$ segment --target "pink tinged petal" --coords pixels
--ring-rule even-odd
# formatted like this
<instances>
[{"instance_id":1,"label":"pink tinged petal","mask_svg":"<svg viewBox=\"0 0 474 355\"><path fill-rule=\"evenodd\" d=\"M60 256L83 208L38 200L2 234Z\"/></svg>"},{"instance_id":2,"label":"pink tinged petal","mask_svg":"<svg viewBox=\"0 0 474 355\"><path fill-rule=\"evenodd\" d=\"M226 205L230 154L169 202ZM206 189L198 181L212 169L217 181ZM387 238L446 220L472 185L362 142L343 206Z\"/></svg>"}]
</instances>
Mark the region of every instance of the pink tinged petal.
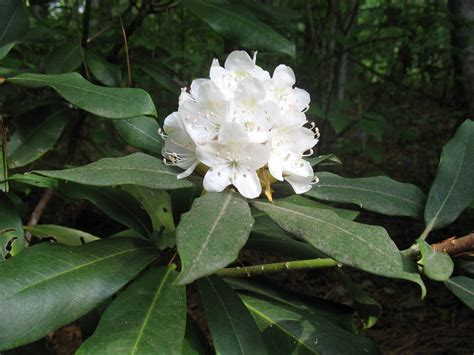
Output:
<instances>
[{"instance_id":1,"label":"pink tinged petal","mask_svg":"<svg viewBox=\"0 0 474 355\"><path fill-rule=\"evenodd\" d=\"M254 171L248 171L245 169L239 168L235 171L235 175L233 181L233 185L236 187L240 194L247 198L251 199L256 198L260 196L262 190L261 185L256 172Z\"/></svg>"},{"instance_id":2,"label":"pink tinged petal","mask_svg":"<svg viewBox=\"0 0 474 355\"><path fill-rule=\"evenodd\" d=\"M312 188L312 184L311 183L313 179L313 176L306 177L295 175L290 175L285 177L285 180L288 181L293 188L296 194L300 194L304 193L308 191Z\"/></svg>"},{"instance_id":3,"label":"pink tinged petal","mask_svg":"<svg viewBox=\"0 0 474 355\"><path fill-rule=\"evenodd\" d=\"M273 75L273 79L276 85L280 87L291 87L295 84L296 80L295 79L295 75L292 69L288 66L281 64L275 68Z\"/></svg>"},{"instance_id":4,"label":"pink tinged petal","mask_svg":"<svg viewBox=\"0 0 474 355\"><path fill-rule=\"evenodd\" d=\"M232 174L233 173L231 168L227 166L221 166L221 167L210 169L206 174L204 178L203 185L205 190L211 192L220 192L224 190L228 186L231 184Z\"/></svg>"},{"instance_id":5,"label":"pink tinged petal","mask_svg":"<svg viewBox=\"0 0 474 355\"><path fill-rule=\"evenodd\" d=\"M254 65L253 61L250 57L247 52L243 51L235 51L230 53L226 60L224 65L227 70L234 71L245 71L247 72L253 69Z\"/></svg>"}]
</instances>

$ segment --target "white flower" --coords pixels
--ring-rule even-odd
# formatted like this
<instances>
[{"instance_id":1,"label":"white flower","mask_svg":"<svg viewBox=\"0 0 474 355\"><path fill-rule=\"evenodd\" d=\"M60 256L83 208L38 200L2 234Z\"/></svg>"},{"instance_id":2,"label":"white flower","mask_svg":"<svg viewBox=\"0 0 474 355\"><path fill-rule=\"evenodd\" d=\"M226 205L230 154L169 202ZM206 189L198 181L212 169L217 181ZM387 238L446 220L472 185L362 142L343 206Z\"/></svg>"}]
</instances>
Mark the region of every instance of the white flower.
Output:
<instances>
[{"instance_id":1,"label":"white flower","mask_svg":"<svg viewBox=\"0 0 474 355\"><path fill-rule=\"evenodd\" d=\"M218 140L197 148L196 153L199 160L210 168L206 174L204 180L204 188L208 191L220 192L230 185L234 185L243 196L249 198L257 198L261 193L261 185L256 171L267 163L269 152L267 148L263 145L250 142L249 138L243 127L235 123L231 123L224 126L221 131Z\"/></svg>"},{"instance_id":2,"label":"white flower","mask_svg":"<svg viewBox=\"0 0 474 355\"><path fill-rule=\"evenodd\" d=\"M309 94L304 90L293 87L296 83L294 72L289 66L278 65L271 78L268 72L256 65L256 56L252 58L244 51L234 51L227 57L223 68L215 58L210 69L210 79L197 79L192 82L189 91L183 89L180 95L178 111L171 114L165 120L164 129L166 142L162 152L167 164L175 165L184 170L177 178L183 178L191 174L198 165L201 174L207 170L204 177L204 188L208 191L220 192L232 184L246 198L255 198L261 195L263 185L267 196L271 200L271 182L277 180L289 182L297 194L307 192L316 181L310 163L303 158L312 154L312 149L318 140L319 134L313 123L309 129L305 113L310 101Z\"/></svg>"}]
</instances>

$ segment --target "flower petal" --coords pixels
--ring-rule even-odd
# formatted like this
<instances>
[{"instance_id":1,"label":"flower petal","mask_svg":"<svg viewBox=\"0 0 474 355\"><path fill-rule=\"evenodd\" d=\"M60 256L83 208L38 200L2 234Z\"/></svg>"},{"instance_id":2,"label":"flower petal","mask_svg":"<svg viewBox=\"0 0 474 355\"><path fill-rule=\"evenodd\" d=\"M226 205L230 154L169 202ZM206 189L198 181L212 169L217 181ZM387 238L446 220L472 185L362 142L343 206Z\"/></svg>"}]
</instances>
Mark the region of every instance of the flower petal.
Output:
<instances>
[{"instance_id":1,"label":"flower petal","mask_svg":"<svg viewBox=\"0 0 474 355\"><path fill-rule=\"evenodd\" d=\"M247 198L251 199L256 198L260 196L262 190L260 182L256 172L254 171L247 171L243 169L237 169L233 180L233 184L242 195Z\"/></svg>"},{"instance_id":2,"label":"flower petal","mask_svg":"<svg viewBox=\"0 0 474 355\"><path fill-rule=\"evenodd\" d=\"M285 177L285 180L288 181L293 188L296 194L300 194L304 193L308 191L312 188L312 184L311 183L313 179L313 175L306 177L295 175L290 175Z\"/></svg>"},{"instance_id":3,"label":"flower petal","mask_svg":"<svg viewBox=\"0 0 474 355\"><path fill-rule=\"evenodd\" d=\"M281 64L276 67L273 74L272 78L274 81L276 86L281 87L291 87L295 84L296 80L295 79L295 75L292 69L288 66Z\"/></svg>"},{"instance_id":4,"label":"flower petal","mask_svg":"<svg viewBox=\"0 0 474 355\"><path fill-rule=\"evenodd\" d=\"M209 169L204 178L203 185L205 190L211 192L220 192L224 190L224 189L231 184L232 170L230 167L222 166L218 168Z\"/></svg>"}]
</instances>

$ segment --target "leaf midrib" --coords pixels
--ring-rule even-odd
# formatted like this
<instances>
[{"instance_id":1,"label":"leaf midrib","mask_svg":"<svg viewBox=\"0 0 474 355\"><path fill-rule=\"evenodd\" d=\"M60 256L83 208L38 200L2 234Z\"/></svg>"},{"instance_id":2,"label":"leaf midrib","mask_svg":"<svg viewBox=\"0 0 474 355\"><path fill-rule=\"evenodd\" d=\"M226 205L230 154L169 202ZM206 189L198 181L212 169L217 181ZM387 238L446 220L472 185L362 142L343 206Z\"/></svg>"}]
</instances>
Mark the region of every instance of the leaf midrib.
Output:
<instances>
[{"instance_id":1,"label":"leaf midrib","mask_svg":"<svg viewBox=\"0 0 474 355\"><path fill-rule=\"evenodd\" d=\"M83 264L56 274L52 276L42 279L37 282L31 284L9 295L3 295L3 301L4 301L14 296L24 292L28 290L51 280L62 276L69 273L74 272L78 270L114 257L129 253L136 252L134 251L149 249L153 249L153 247L144 247L140 248L128 249L127 250L112 254L105 257L99 258L90 262Z\"/></svg>"},{"instance_id":2,"label":"leaf midrib","mask_svg":"<svg viewBox=\"0 0 474 355\"><path fill-rule=\"evenodd\" d=\"M166 272L163 277L154 297L146 313L141 327L137 336L137 338L132 348L131 354L136 354L137 348L143 336L146 327L148 323L153 309L158 299L161 294L161 291L171 271L171 268L167 268Z\"/></svg>"}]
</instances>

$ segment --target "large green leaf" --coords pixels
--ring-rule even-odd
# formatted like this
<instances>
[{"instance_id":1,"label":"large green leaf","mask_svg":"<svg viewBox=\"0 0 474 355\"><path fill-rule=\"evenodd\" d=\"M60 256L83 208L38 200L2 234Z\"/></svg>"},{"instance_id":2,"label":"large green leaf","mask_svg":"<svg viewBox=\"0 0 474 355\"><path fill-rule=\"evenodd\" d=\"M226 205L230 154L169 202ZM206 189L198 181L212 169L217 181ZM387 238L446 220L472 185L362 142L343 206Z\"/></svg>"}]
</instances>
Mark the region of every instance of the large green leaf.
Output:
<instances>
[{"instance_id":1,"label":"large green leaf","mask_svg":"<svg viewBox=\"0 0 474 355\"><path fill-rule=\"evenodd\" d=\"M20 167L28 164L40 158L55 145L71 115L71 111L66 109L62 109L48 114L41 117L30 115L23 115L14 121L15 129L10 137L8 144L8 150L9 168L15 168Z\"/></svg>"},{"instance_id":2,"label":"large green leaf","mask_svg":"<svg viewBox=\"0 0 474 355\"><path fill-rule=\"evenodd\" d=\"M352 210L333 207L313 200L309 198L306 198L300 195L291 195L280 200L298 205L308 207L316 208L320 208L333 211L340 217L346 219L351 220L355 220L359 216L360 212Z\"/></svg>"},{"instance_id":3,"label":"large green leaf","mask_svg":"<svg viewBox=\"0 0 474 355\"><path fill-rule=\"evenodd\" d=\"M43 225L24 226L24 229L29 232L34 236L41 239L51 239L61 244L72 246L78 246L94 241L98 240L99 238L88 233L75 229L57 225L51 225L45 224Z\"/></svg>"},{"instance_id":4,"label":"large green leaf","mask_svg":"<svg viewBox=\"0 0 474 355\"><path fill-rule=\"evenodd\" d=\"M0 191L0 260L4 259L8 256L13 256L19 253L24 247L24 237L22 220L18 211L15 205L6 192Z\"/></svg>"},{"instance_id":5,"label":"large green leaf","mask_svg":"<svg viewBox=\"0 0 474 355\"><path fill-rule=\"evenodd\" d=\"M264 297L269 300L273 300L297 309L308 314L313 314L352 332L356 329L353 323L354 309L348 306L321 298L292 293L279 287L275 287L267 284L262 279L255 281L249 279L235 278L226 278L225 281L239 293L248 294L255 294L260 297Z\"/></svg>"},{"instance_id":6,"label":"large green leaf","mask_svg":"<svg viewBox=\"0 0 474 355\"><path fill-rule=\"evenodd\" d=\"M474 310L474 279L468 277L462 276L458 276L448 279L445 283L446 287L471 309Z\"/></svg>"},{"instance_id":7,"label":"large green leaf","mask_svg":"<svg viewBox=\"0 0 474 355\"><path fill-rule=\"evenodd\" d=\"M198 280L199 291L203 302L214 346L217 354L257 354L262 355L267 354L266 349L261 337L260 331L249 313L241 301L232 288L216 276L211 276Z\"/></svg>"},{"instance_id":8,"label":"large green leaf","mask_svg":"<svg viewBox=\"0 0 474 355\"><path fill-rule=\"evenodd\" d=\"M239 251L246 243L254 221L249 207L246 201L235 193L229 191L221 193L209 193L195 200L190 211L182 215L181 221L176 230L177 247L182 263L182 271L178 280L180 284L189 283L200 277L208 275L228 265L236 259Z\"/></svg>"},{"instance_id":9,"label":"large green leaf","mask_svg":"<svg viewBox=\"0 0 474 355\"><path fill-rule=\"evenodd\" d=\"M161 151L164 143L158 132L160 127L154 118L145 116L140 116L129 119L115 120L114 119L113 124L118 133L128 144L141 150L147 151L161 155Z\"/></svg>"},{"instance_id":10,"label":"large green leaf","mask_svg":"<svg viewBox=\"0 0 474 355\"><path fill-rule=\"evenodd\" d=\"M181 350L186 326L186 291L184 286L174 287L173 283L178 274L170 267L159 267L150 270L128 286L110 305L102 316L96 330L92 336L84 342L77 352L76 355L97 354L179 354Z\"/></svg>"},{"instance_id":11,"label":"large green leaf","mask_svg":"<svg viewBox=\"0 0 474 355\"><path fill-rule=\"evenodd\" d=\"M159 85L170 92L178 95L180 91L180 87L173 79L173 78L170 72L164 68L164 64L147 60L142 60L138 59L137 62L139 69L143 71L148 75Z\"/></svg>"},{"instance_id":12,"label":"large green leaf","mask_svg":"<svg viewBox=\"0 0 474 355\"><path fill-rule=\"evenodd\" d=\"M67 43L60 46L54 49L48 56L45 60L45 74L55 74L68 73L73 71L78 68L81 64L83 59L82 58L81 48L79 42L75 43Z\"/></svg>"},{"instance_id":13,"label":"large green leaf","mask_svg":"<svg viewBox=\"0 0 474 355\"><path fill-rule=\"evenodd\" d=\"M79 247L72 247L49 243L43 243L29 248L19 255L0 264L0 311L2 318L0 325L0 350L10 349L28 343L45 336L50 332L86 314L115 293L146 266L157 258L157 250L144 240L130 238L114 238L89 243Z\"/></svg>"},{"instance_id":14,"label":"large green leaf","mask_svg":"<svg viewBox=\"0 0 474 355\"><path fill-rule=\"evenodd\" d=\"M365 209L376 212L388 215L419 217L422 213L424 201L424 196L420 189L411 184L401 183L384 176L352 179L341 177L331 173L323 172L317 174L319 181L306 195L323 200L356 204Z\"/></svg>"},{"instance_id":15,"label":"large green leaf","mask_svg":"<svg viewBox=\"0 0 474 355\"><path fill-rule=\"evenodd\" d=\"M426 234L431 230L443 227L453 222L459 215L474 199L474 121L470 120L466 120L458 129L455 135L443 149L436 175L428 196L425 209L424 217L426 225Z\"/></svg>"},{"instance_id":16,"label":"large green leaf","mask_svg":"<svg viewBox=\"0 0 474 355\"><path fill-rule=\"evenodd\" d=\"M137 199L143 206L150 217L154 231L156 232L163 233L163 231L174 231L175 227L173 217L170 194L164 190L151 189L135 185L125 185L123 188Z\"/></svg>"},{"instance_id":17,"label":"large green leaf","mask_svg":"<svg viewBox=\"0 0 474 355\"><path fill-rule=\"evenodd\" d=\"M352 355L357 354L376 354L380 353L374 344L367 338L354 334L331 323L323 316L308 312L277 301L254 295L240 294L242 300L256 321L266 342L271 349L273 354L344 354Z\"/></svg>"},{"instance_id":18,"label":"large green leaf","mask_svg":"<svg viewBox=\"0 0 474 355\"><path fill-rule=\"evenodd\" d=\"M160 159L141 153L135 153L127 156L116 158L105 158L84 166L62 170L48 171L37 171L38 174L59 179L76 182L87 185L100 186L126 185L129 184L159 189L170 189L192 187L193 183L188 180L178 180L176 170L171 167L165 165Z\"/></svg>"},{"instance_id":19,"label":"large green leaf","mask_svg":"<svg viewBox=\"0 0 474 355\"><path fill-rule=\"evenodd\" d=\"M448 280L452 273L454 269L454 264L451 258L448 254L434 250L430 245L423 240L420 239L416 241L421 254L421 258L420 262L423 266L423 273L431 279L438 281L444 281Z\"/></svg>"},{"instance_id":20,"label":"large green leaf","mask_svg":"<svg viewBox=\"0 0 474 355\"><path fill-rule=\"evenodd\" d=\"M0 116L0 191L8 192L9 188L8 177L8 171L7 150L7 141L8 141L6 129L4 126L3 118Z\"/></svg>"},{"instance_id":21,"label":"large green leaf","mask_svg":"<svg viewBox=\"0 0 474 355\"><path fill-rule=\"evenodd\" d=\"M156 117L157 113L150 95L142 89L132 88L111 88L98 86L91 83L86 80L78 73L72 73L52 75L34 74L21 74L11 78L7 79L7 81L14 84L32 88L49 87L57 91L58 94L77 107L101 117L116 119L130 118L143 115Z\"/></svg>"},{"instance_id":22,"label":"large green leaf","mask_svg":"<svg viewBox=\"0 0 474 355\"><path fill-rule=\"evenodd\" d=\"M1 0L0 5L0 60L4 57L13 46L15 42L19 41L28 32L29 26L29 21L24 2L19 0Z\"/></svg>"},{"instance_id":23,"label":"large green leaf","mask_svg":"<svg viewBox=\"0 0 474 355\"><path fill-rule=\"evenodd\" d=\"M409 280L418 283L422 289L423 297L426 291L414 264L408 259L402 256L384 228L377 226L360 224L341 218L331 211L306 207L278 201L271 203L256 201L252 205L265 212L286 231L306 241L322 252L343 264L357 268L378 275Z\"/></svg>"},{"instance_id":24,"label":"large green leaf","mask_svg":"<svg viewBox=\"0 0 474 355\"><path fill-rule=\"evenodd\" d=\"M295 45L270 27L259 20L249 11L243 7L236 4L221 1L186 0L182 2L186 8L203 20L214 30L225 38L245 48L283 53L295 57Z\"/></svg>"},{"instance_id":25,"label":"large green leaf","mask_svg":"<svg viewBox=\"0 0 474 355\"><path fill-rule=\"evenodd\" d=\"M114 64L108 62L103 58L94 52L88 50L86 57L87 65L89 70L95 78L105 85L113 87L115 86L119 86L122 78L120 67Z\"/></svg>"},{"instance_id":26,"label":"large green leaf","mask_svg":"<svg viewBox=\"0 0 474 355\"><path fill-rule=\"evenodd\" d=\"M67 182L68 183L61 183L59 189L62 195L72 199L84 199L89 201L98 207L102 211L112 218L136 231L145 237L151 236L152 232L151 220L140 204L130 194L125 191L117 189L105 187L100 187L90 186Z\"/></svg>"}]
</instances>

